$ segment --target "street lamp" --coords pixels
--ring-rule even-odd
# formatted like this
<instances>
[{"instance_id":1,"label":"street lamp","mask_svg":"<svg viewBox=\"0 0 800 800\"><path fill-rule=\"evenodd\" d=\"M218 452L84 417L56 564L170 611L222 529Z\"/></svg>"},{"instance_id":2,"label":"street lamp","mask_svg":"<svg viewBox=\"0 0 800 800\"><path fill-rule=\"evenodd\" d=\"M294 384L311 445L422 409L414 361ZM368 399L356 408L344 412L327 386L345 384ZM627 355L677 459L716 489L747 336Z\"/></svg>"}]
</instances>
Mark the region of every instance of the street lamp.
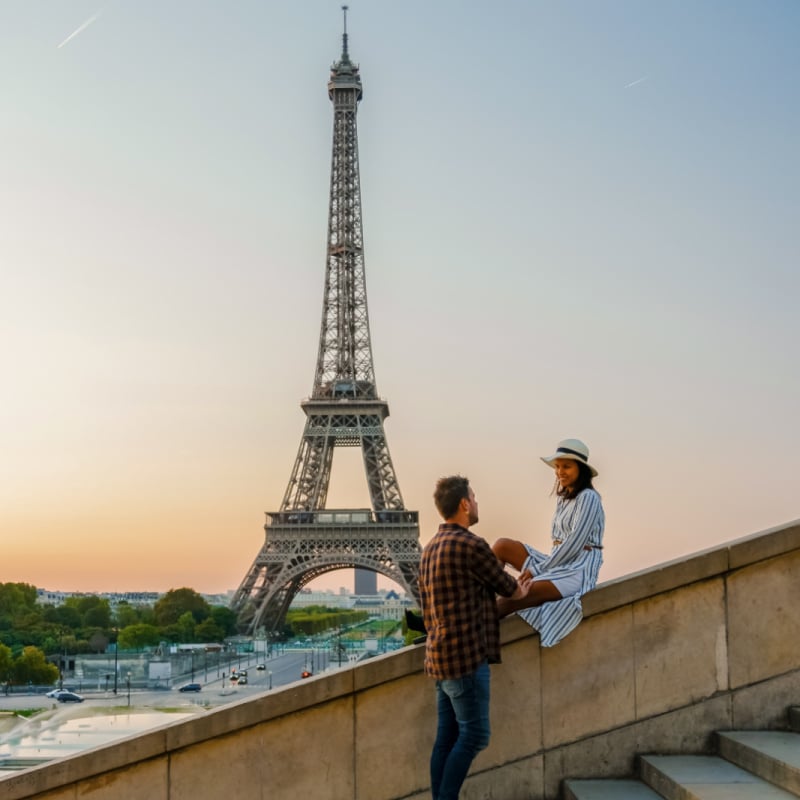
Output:
<instances>
[{"instance_id":1,"label":"street lamp","mask_svg":"<svg viewBox=\"0 0 800 800\"><path fill-rule=\"evenodd\" d=\"M131 673L127 672L126 676L127 688L127 704L129 708L130 706L130 685Z\"/></svg>"},{"instance_id":2,"label":"street lamp","mask_svg":"<svg viewBox=\"0 0 800 800\"><path fill-rule=\"evenodd\" d=\"M270 691L272 688L272 671L268 671L269 686L268 687Z\"/></svg>"},{"instance_id":3,"label":"street lamp","mask_svg":"<svg viewBox=\"0 0 800 800\"><path fill-rule=\"evenodd\" d=\"M116 630L115 642L114 646L115 650L114 677L114 692L115 696L117 695L118 681L118 630Z\"/></svg>"}]
</instances>

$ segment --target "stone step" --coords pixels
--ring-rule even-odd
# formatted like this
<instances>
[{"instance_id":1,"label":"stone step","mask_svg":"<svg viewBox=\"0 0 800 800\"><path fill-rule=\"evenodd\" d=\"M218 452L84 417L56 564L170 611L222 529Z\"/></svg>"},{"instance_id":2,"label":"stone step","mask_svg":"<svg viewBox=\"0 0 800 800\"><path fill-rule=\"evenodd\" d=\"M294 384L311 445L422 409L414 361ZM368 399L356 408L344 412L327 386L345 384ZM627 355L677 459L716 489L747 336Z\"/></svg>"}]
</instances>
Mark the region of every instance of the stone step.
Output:
<instances>
[{"instance_id":1,"label":"stone step","mask_svg":"<svg viewBox=\"0 0 800 800\"><path fill-rule=\"evenodd\" d=\"M796 796L717 756L664 756L650 755L639 757L639 770L642 780L667 800L763 800L796 800Z\"/></svg>"},{"instance_id":2,"label":"stone step","mask_svg":"<svg viewBox=\"0 0 800 800\"><path fill-rule=\"evenodd\" d=\"M718 749L721 756L758 776L795 794L800 796L800 733L780 731L735 731L717 733Z\"/></svg>"},{"instance_id":3,"label":"stone step","mask_svg":"<svg viewBox=\"0 0 800 800\"><path fill-rule=\"evenodd\" d=\"M791 729L795 731L800 732L800 706L791 706L788 711L789 717L789 724Z\"/></svg>"},{"instance_id":4,"label":"stone step","mask_svg":"<svg viewBox=\"0 0 800 800\"><path fill-rule=\"evenodd\" d=\"M664 800L660 796L640 781L631 779L625 780L603 779L595 780L568 780L564 782L563 789L564 800Z\"/></svg>"}]
</instances>

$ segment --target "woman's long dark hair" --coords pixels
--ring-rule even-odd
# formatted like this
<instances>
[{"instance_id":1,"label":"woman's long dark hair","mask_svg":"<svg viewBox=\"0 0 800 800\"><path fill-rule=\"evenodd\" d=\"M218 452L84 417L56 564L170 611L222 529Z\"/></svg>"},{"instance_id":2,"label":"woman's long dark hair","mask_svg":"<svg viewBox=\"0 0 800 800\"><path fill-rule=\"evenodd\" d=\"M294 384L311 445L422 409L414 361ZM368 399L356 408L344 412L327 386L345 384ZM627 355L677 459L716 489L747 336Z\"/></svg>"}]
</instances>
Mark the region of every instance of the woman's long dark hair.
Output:
<instances>
[{"instance_id":1,"label":"woman's long dark hair","mask_svg":"<svg viewBox=\"0 0 800 800\"><path fill-rule=\"evenodd\" d=\"M576 498L585 488L593 489L591 469L584 463L576 460L579 470L579 474L574 484L569 487L561 487L557 480L554 489L557 496L570 500Z\"/></svg>"}]
</instances>

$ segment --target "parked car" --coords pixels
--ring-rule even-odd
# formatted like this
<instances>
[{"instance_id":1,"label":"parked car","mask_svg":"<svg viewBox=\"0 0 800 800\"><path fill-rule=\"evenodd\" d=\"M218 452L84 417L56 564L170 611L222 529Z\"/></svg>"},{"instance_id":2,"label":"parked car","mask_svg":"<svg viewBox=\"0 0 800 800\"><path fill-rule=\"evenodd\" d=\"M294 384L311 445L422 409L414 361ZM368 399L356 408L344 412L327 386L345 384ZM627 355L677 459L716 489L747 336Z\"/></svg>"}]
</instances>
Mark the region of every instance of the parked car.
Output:
<instances>
[{"instance_id":1,"label":"parked car","mask_svg":"<svg viewBox=\"0 0 800 800\"><path fill-rule=\"evenodd\" d=\"M197 683L187 683L179 687L179 692L198 692L202 690L201 684Z\"/></svg>"},{"instance_id":2,"label":"parked car","mask_svg":"<svg viewBox=\"0 0 800 800\"><path fill-rule=\"evenodd\" d=\"M77 693L69 691L60 691L56 698L60 702L83 702L85 698Z\"/></svg>"}]
</instances>

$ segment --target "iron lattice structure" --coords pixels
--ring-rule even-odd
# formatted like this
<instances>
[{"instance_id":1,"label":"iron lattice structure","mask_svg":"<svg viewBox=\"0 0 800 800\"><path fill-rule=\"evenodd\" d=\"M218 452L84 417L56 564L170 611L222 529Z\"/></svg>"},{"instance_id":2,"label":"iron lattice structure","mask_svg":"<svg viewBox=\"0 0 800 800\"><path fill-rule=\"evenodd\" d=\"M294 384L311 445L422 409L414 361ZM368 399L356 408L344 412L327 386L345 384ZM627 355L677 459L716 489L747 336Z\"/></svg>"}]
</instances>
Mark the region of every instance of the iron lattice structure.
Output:
<instances>
[{"instance_id":1,"label":"iron lattice structure","mask_svg":"<svg viewBox=\"0 0 800 800\"><path fill-rule=\"evenodd\" d=\"M250 632L279 630L293 597L308 582L331 570L354 567L386 575L418 599L419 531L417 511L406 511L384 433L384 421L389 414L388 403L378 396L375 381L366 294L356 112L363 93L358 66L350 61L345 17L341 59L332 65L328 91L334 110L326 272L320 340L312 396L300 404L306 415L305 429L280 511L267 513L265 542L232 600L242 629ZM369 509L326 509L334 447L361 447L371 505Z\"/></svg>"}]
</instances>

